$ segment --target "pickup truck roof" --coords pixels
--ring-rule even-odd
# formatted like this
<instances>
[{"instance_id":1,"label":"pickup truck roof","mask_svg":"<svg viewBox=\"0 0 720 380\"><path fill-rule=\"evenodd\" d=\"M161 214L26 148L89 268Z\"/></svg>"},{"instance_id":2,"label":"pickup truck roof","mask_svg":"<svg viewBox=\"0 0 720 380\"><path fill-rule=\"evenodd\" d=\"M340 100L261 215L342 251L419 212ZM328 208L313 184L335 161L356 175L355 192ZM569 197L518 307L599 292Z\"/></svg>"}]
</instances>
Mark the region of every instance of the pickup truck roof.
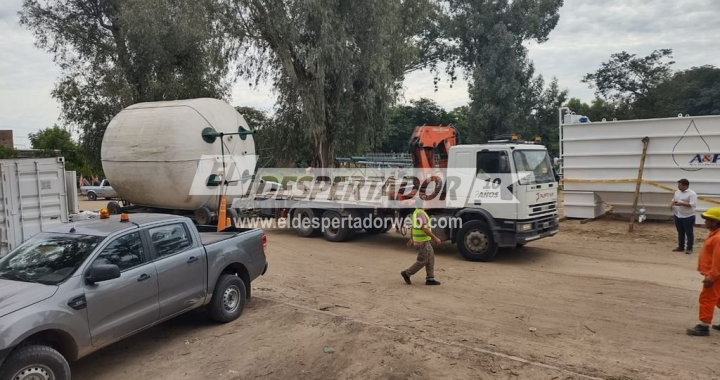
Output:
<instances>
[{"instance_id":1,"label":"pickup truck roof","mask_svg":"<svg viewBox=\"0 0 720 380\"><path fill-rule=\"evenodd\" d=\"M65 224L45 230L45 232L54 233L71 233L70 230L75 229L72 233L83 235L100 236L102 237L111 235L119 231L138 227L159 222L173 220L182 220L183 217L165 214L130 214L130 222L120 222L120 215L111 215L109 219L97 219Z\"/></svg>"}]
</instances>

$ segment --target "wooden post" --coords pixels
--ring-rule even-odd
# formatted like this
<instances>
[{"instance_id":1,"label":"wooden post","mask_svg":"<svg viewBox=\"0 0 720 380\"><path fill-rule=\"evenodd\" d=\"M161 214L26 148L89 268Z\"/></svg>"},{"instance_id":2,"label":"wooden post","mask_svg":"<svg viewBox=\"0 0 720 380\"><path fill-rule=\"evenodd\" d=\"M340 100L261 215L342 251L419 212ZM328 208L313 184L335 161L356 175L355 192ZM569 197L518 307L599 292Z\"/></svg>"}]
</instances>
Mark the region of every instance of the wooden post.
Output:
<instances>
[{"instance_id":1,"label":"wooden post","mask_svg":"<svg viewBox=\"0 0 720 380\"><path fill-rule=\"evenodd\" d=\"M640 194L644 169L650 138L646 137L642 140L643 144L643 150L640 163L638 177L636 182L636 186L631 218L630 219L629 232L633 232L634 228L635 219L637 211L637 206Z\"/></svg>"}]
</instances>

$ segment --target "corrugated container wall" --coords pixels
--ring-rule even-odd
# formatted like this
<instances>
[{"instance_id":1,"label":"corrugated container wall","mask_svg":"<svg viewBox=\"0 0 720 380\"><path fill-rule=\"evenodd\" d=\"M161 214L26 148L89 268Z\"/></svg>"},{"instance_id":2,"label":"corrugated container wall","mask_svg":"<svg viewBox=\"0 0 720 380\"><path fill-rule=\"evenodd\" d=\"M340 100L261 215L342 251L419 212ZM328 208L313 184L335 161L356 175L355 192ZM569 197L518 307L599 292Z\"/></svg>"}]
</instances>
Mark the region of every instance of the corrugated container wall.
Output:
<instances>
[{"instance_id":1,"label":"corrugated container wall","mask_svg":"<svg viewBox=\"0 0 720 380\"><path fill-rule=\"evenodd\" d=\"M47 228L68 221L68 205L66 187L66 178L63 158L48 158L44 159L32 159L0 160L0 174L2 181L0 188L0 196L2 200L0 204L0 256L3 256L29 238Z\"/></svg>"},{"instance_id":2,"label":"corrugated container wall","mask_svg":"<svg viewBox=\"0 0 720 380\"><path fill-rule=\"evenodd\" d=\"M566 217L587 217L602 202L612 205L616 213L631 214L643 146L642 139L646 136L650 138L638 208L644 208L649 219L671 219L673 214L669 207L673 192L677 189L677 181L682 178L689 179L692 188L700 197L697 207L698 214L708 209L720 205L720 116L686 117L672 118L563 124L563 165Z\"/></svg>"}]
</instances>

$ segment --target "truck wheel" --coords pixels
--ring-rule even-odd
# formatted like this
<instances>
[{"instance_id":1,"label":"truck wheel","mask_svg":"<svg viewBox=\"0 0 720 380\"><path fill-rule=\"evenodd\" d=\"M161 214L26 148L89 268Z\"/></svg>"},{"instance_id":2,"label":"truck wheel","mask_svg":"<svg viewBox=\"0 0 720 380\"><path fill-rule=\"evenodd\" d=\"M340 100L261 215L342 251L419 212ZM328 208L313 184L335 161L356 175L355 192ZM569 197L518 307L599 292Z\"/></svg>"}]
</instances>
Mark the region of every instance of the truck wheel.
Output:
<instances>
[{"instance_id":1,"label":"truck wheel","mask_svg":"<svg viewBox=\"0 0 720 380\"><path fill-rule=\"evenodd\" d=\"M87 197L89 201L93 201L97 200L97 194L93 192L88 192L87 195Z\"/></svg>"},{"instance_id":2,"label":"truck wheel","mask_svg":"<svg viewBox=\"0 0 720 380\"><path fill-rule=\"evenodd\" d=\"M106 207L110 215L114 215L121 214L123 210L121 206L116 202L109 202Z\"/></svg>"},{"instance_id":3,"label":"truck wheel","mask_svg":"<svg viewBox=\"0 0 720 380\"><path fill-rule=\"evenodd\" d=\"M457 244L460 253L466 260L480 262L488 262L493 260L498 251L498 247L495 241L491 230L487 223L480 221L471 221L464 223L457 236Z\"/></svg>"},{"instance_id":4,"label":"truck wheel","mask_svg":"<svg viewBox=\"0 0 720 380\"><path fill-rule=\"evenodd\" d=\"M195 221L197 225L210 225L212 222L212 215L210 211L207 207L204 206L197 209L194 214L195 218Z\"/></svg>"},{"instance_id":5,"label":"truck wheel","mask_svg":"<svg viewBox=\"0 0 720 380\"><path fill-rule=\"evenodd\" d=\"M346 225L341 222L342 217L337 211L327 211L322 215L323 222L322 233L326 240L332 242L341 242L347 240L351 234L351 229L349 225Z\"/></svg>"},{"instance_id":6,"label":"truck wheel","mask_svg":"<svg viewBox=\"0 0 720 380\"><path fill-rule=\"evenodd\" d=\"M230 218L231 220L231 226L235 227L235 223L239 221L239 215L236 209L232 208L227 208L226 211L226 218Z\"/></svg>"},{"instance_id":7,"label":"truck wheel","mask_svg":"<svg viewBox=\"0 0 720 380\"><path fill-rule=\"evenodd\" d=\"M225 274L220 276L218 280L213 293L211 302L208 307L208 311L210 316L215 322L226 323L236 320L242 314L246 300L246 288L244 283L241 278L235 275Z\"/></svg>"},{"instance_id":8,"label":"truck wheel","mask_svg":"<svg viewBox=\"0 0 720 380\"><path fill-rule=\"evenodd\" d=\"M17 349L7 358L0 370L0 380L71 380L71 373L69 365L67 361L59 352L48 346L36 345L28 345Z\"/></svg>"},{"instance_id":9,"label":"truck wheel","mask_svg":"<svg viewBox=\"0 0 720 380\"><path fill-rule=\"evenodd\" d=\"M291 225L297 234L302 237L311 237L317 235L317 230L313 226L313 221L315 217L314 211L309 208L298 208L293 211L292 216Z\"/></svg>"}]
</instances>

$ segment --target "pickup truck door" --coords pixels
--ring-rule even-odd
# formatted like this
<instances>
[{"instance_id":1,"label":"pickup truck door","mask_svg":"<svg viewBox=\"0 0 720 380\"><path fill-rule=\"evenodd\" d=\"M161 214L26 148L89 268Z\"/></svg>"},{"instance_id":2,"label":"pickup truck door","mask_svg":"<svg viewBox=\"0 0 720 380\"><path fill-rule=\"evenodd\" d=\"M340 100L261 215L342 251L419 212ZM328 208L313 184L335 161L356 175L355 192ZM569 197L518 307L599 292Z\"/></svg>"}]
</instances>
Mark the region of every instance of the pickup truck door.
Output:
<instances>
[{"instance_id":1,"label":"pickup truck door","mask_svg":"<svg viewBox=\"0 0 720 380\"><path fill-rule=\"evenodd\" d=\"M98 188L97 193L100 197L111 197L111 193L110 189L111 189L109 182L107 180L103 180L101 183L100 187Z\"/></svg>"},{"instance_id":2,"label":"pickup truck door","mask_svg":"<svg viewBox=\"0 0 720 380\"><path fill-rule=\"evenodd\" d=\"M155 267L158 275L159 291L160 319L165 319L191 309L201 306L206 296L206 279L207 269L205 249L196 234L191 234L190 227L187 223L181 222L174 223L148 229L149 240L153 254Z\"/></svg>"},{"instance_id":3,"label":"pickup truck door","mask_svg":"<svg viewBox=\"0 0 720 380\"><path fill-rule=\"evenodd\" d=\"M85 284L85 292L87 303L89 328L92 338L92 343L95 347L106 345L134 332L157 322L159 318L159 306L157 301L158 289L158 283L154 264L149 260L148 251L148 245L142 240L139 230L116 237L110 241L94 259L92 264L117 264L121 271L121 277L116 279L91 285Z\"/></svg>"}]
</instances>

